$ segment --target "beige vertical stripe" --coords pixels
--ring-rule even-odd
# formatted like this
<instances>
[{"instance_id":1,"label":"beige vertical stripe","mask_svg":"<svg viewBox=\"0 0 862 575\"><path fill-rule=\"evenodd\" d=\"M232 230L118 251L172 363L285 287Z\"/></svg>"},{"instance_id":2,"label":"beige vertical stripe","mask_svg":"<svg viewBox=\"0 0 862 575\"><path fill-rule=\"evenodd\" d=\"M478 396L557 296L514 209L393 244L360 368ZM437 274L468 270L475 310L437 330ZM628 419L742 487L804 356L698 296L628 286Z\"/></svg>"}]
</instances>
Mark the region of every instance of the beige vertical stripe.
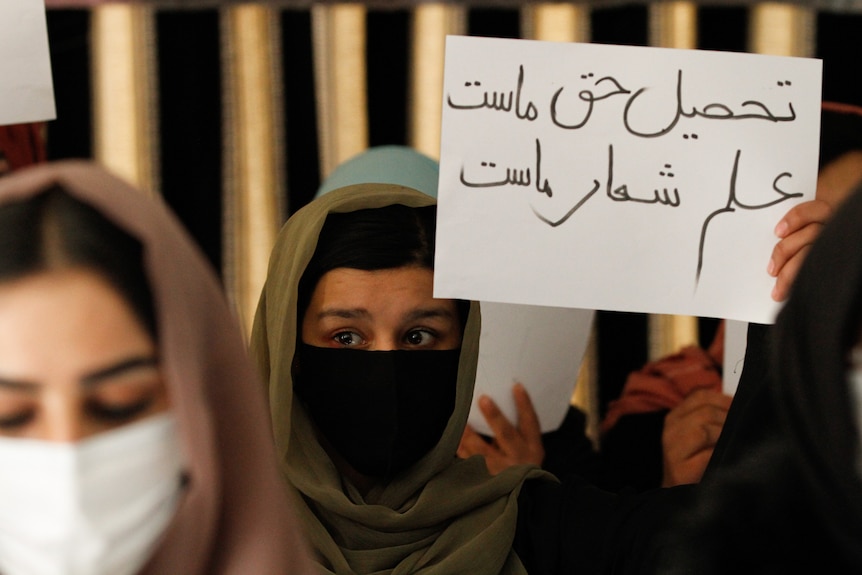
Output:
<instances>
[{"instance_id":1,"label":"beige vertical stripe","mask_svg":"<svg viewBox=\"0 0 862 575\"><path fill-rule=\"evenodd\" d=\"M684 346L698 344L699 340L698 325L698 318L694 316L653 314L649 316L648 328L649 334L649 359L653 360L678 351Z\"/></svg>"},{"instance_id":2,"label":"beige vertical stripe","mask_svg":"<svg viewBox=\"0 0 862 575\"><path fill-rule=\"evenodd\" d=\"M366 7L360 3L342 3L329 5L315 4L312 8L314 58L321 178L327 177L336 166L368 147L368 124L366 50Z\"/></svg>"},{"instance_id":3,"label":"beige vertical stripe","mask_svg":"<svg viewBox=\"0 0 862 575\"><path fill-rule=\"evenodd\" d=\"M525 5L521 11L521 27L525 38L547 41L566 42L589 42L591 33L590 26L590 11L586 5L570 3L538 3Z\"/></svg>"},{"instance_id":4,"label":"beige vertical stripe","mask_svg":"<svg viewBox=\"0 0 862 575\"><path fill-rule=\"evenodd\" d=\"M157 144L157 112L155 106L157 89L154 71L155 54L153 24L153 9L139 4L105 4L92 9L91 48L92 66L94 159L139 187L157 193L160 189Z\"/></svg>"},{"instance_id":5,"label":"beige vertical stripe","mask_svg":"<svg viewBox=\"0 0 862 575\"><path fill-rule=\"evenodd\" d=\"M463 35L466 30L466 9L462 6L439 3L420 4L413 10L412 19L410 80L408 108L408 141L412 147L434 159L439 159L441 136L443 92L443 78L446 35Z\"/></svg>"},{"instance_id":6,"label":"beige vertical stripe","mask_svg":"<svg viewBox=\"0 0 862 575\"><path fill-rule=\"evenodd\" d=\"M585 413L587 417L585 433L597 450L600 446L600 428L601 418L599 400L597 331L594 324L579 372L575 389L571 399L571 404Z\"/></svg>"},{"instance_id":7,"label":"beige vertical stripe","mask_svg":"<svg viewBox=\"0 0 862 575\"><path fill-rule=\"evenodd\" d=\"M685 49L695 49L697 45L697 8L695 3L683 1L653 3L649 7L649 41L652 46ZM677 351L684 346L698 343L698 323L696 317L677 315L651 314L648 319L649 358L653 360Z\"/></svg>"},{"instance_id":8,"label":"beige vertical stripe","mask_svg":"<svg viewBox=\"0 0 862 575\"><path fill-rule=\"evenodd\" d=\"M224 210L225 280L230 297L248 334L266 274L269 255L282 220L284 191L281 92L279 25L278 12L262 4L243 4L222 9L221 16L222 27L223 67L225 77L224 112L225 139L223 148L225 169Z\"/></svg>"},{"instance_id":9,"label":"beige vertical stripe","mask_svg":"<svg viewBox=\"0 0 862 575\"><path fill-rule=\"evenodd\" d=\"M813 9L795 5L771 2L764 2L750 7L749 51L757 53L784 56L812 57L815 53L816 15Z\"/></svg>"},{"instance_id":10,"label":"beige vertical stripe","mask_svg":"<svg viewBox=\"0 0 862 575\"><path fill-rule=\"evenodd\" d=\"M671 1L649 4L649 43L653 46L686 49L697 49L697 8L695 2L681 1Z\"/></svg>"}]
</instances>

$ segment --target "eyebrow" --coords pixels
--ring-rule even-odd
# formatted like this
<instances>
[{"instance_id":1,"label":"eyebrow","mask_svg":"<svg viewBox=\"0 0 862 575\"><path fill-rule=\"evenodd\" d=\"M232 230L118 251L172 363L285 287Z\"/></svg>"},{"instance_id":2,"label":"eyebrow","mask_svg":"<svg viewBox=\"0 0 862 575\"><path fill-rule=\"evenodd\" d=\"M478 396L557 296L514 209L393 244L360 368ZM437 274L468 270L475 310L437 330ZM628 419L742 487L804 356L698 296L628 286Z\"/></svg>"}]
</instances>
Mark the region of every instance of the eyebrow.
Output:
<instances>
[{"instance_id":1,"label":"eyebrow","mask_svg":"<svg viewBox=\"0 0 862 575\"><path fill-rule=\"evenodd\" d=\"M17 391L34 392L39 388L38 384L26 381L9 379L0 377L0 387L5 388L12 389Z\"/></svg>"},{"instance_id":2,"label":"eyebrow","mask_svg":"<svg viewBox=\"0 0 862 575\"><path fill-rule=\"evenodd\" d=\"M80 381L84 387L92 387L101 384L106 380L143 367L158 367L158 359L154 356L136 356L121 361L117 363L90 373L82 377Z\"/></svg>"},{"instance_id":3,"label":"eyebrow","mask_svg":"<svg viewBox=\"0 0 862 575\"><path fill-rule=\"evenodd\" d=\"M328 309L324 309L317 313L315 317L318 319L323 319L329 317L333 317L345 319L367 318L371 316L367 309L363 308L330 308Z\"/></svg>"},{"instance_id":4,"label":"eyebrow","mask_svg":"<svg viewBox=\"0 0 862 575\"><path fill-rule=\"evenodd\" d=\"M415 310L408 314L405 319L408 321L415 321L425 319L433 319L438 318L455 319L457 315L450 310L443 307L435 307L433 308L427 308Z\"/></svg>"},{"instance_id":5,"label":"eyebrow","mask_svg":"<svg viewBox=\"0 0 862 575\"><path fill-rule=\"evenodd\" d=\"M84 375L80 380L81 385L85 387L92 387L98 385L111 378L142 367L154 367L158 366L158 359L154 356L136 356L122 360L119 362ZM40 384L32 381L8 379L0 376L0 387L20 391L32 393L37 391L41 386Z\"/></svg>"}]
</instances>

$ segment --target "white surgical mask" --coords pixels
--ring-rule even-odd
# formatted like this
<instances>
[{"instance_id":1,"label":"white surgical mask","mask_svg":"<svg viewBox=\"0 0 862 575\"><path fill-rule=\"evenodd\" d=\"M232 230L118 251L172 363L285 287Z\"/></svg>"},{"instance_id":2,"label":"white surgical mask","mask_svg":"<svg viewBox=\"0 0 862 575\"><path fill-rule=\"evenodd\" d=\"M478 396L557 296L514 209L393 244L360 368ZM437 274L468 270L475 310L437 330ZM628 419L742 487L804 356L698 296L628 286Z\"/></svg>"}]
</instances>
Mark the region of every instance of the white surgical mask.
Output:
<instances>
[{"instance_id":1,"label":"white surgical mask","mask_svg":"<svg viewBox=\"0 0 862 575\"><path fill-rule=\"evenodd\" d=\"M0 438L0 573L6 575L131 575L139 571L150 556L175 512L180 497L183 462L173 416L167 412L71 444L28 439Z\"/></svg>"}]
</instances>

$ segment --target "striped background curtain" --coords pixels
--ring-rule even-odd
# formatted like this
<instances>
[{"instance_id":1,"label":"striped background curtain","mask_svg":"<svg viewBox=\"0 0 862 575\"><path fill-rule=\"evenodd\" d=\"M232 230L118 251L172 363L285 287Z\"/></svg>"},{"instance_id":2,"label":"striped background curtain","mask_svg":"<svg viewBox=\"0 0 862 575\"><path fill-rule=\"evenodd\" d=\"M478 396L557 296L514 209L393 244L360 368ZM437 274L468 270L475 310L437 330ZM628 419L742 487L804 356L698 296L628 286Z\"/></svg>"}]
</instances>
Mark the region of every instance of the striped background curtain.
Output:
<instances>
[{"instance_id":1,"label":"striped background curtain","mask_svg":"<svg viewBox=\"0 0 862 575\"><path fill-rule=\"evenodd\" d=\"M282 221L311 198L319 182L340 162L374 144L408 144L435 158L439 156L444 37L453 34L743 51L824 58L824 98L862 105L862 94L854 81L862 28L862 0L785 3L711 2L703 5L679 0L656 3L614 1L529 3L511 1L435 2L220 2L213 0L174 0L127 2L46 0L58 119L47 124L48 158L92 157L170 203L217 268L244 327L249 328L265 272L269 250ZM592 437L606 402L618 394L626 374L649 360L693 343L708 344L716 321L689 317L600 312L573 401L589 413Z\"/></svg>"}]
</instances>

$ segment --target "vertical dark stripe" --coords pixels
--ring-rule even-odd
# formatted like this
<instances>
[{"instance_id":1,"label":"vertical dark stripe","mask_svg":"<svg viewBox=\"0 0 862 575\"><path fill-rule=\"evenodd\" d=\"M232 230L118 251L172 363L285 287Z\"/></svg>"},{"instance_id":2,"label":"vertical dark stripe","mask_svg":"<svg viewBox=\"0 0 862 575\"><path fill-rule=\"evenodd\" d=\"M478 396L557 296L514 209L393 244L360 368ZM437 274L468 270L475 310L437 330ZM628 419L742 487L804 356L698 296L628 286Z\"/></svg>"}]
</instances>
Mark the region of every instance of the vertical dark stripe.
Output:
<instances>
[{"instance_id":1,"label":"vertical dark stripe","mask_svg":"<svg viewBox=\"0 0 862 575\"><path fill-rule=\"evenodd\" d=\"M406 10L372 10L367 13L367 52L369 127L369 146L388 145L404 145L407 141L407 102L409 83L408 68L410 37L410 12Z\"/></svg>"},{"instance_id":2,"label":"vertical dark stripe","mask_svg":"<svg viewBox=\"0 0 862 575\"><path fill-rule=\"evenodd\" d=\"M628 374L632 371L639 370L648 360L647 342L648 326L647 315L638 313L599 311L596 315L597 342L598 354L599 410L602 417L606 411L607 403L619 396Z\"/></svg>"},{"instance_id":3,"label":"vertical dark stripe","mask_svg":"<svg viewBox=\"0 0 862 575\"><path fill-rule=\"evenodd\" d=\"M471 8L468 13L468 34L472 36L507 38L520 38L520 10L511 8Z\"/></svg>"},{"instance_id":4,"label":"vertical dark stripe","mask_svg":"<svg viewBox=\"0 0 862 575\"><path fill-rule=\"evenodd\" d=\"M47 25L57 119L46 124L46 151L49 160L92 157L92 132L90 42L90 10L48 10L47 15Z\"/></svg>"},{"instance_id":5,"label":"vertical dark stripe","mask_svg":"<svg viewBox=\"0 0 862 575\"><path fill-rule=\"evenodd\" d=\"M860 54L862 54L862 14L856 13L824 12L817 14L817 36L816 57L823 59L823 99L857 105L862 105L862 84L859 80L860 66Z\"/></svg>"},{"instance_id":6,"label":"vertical dark stripe","mask_svg":"<svg viewBox=\"0 0 862 575\"><path fill-rule=\"evenodd\" d=\"M222 254L221 246L222 228L221 220L222 176L222 130L220 42L218 10L160 11L156 17L158 96L161 143L162 190L166 201L174 210L200 245L216 269L221 270Z\"/></svg>"},{"instance_id":7,"label":"vertical dark stripe","mask_svg":"<svg viewBox=\"0 0 862 575\"><path fill-rule=\"evenodd\" d=\"M744 6L703 6L698 8L698 48L708 50L745 52L747 48L747 33L749 8Z\"/></svg>"},{"instance_id":8,"label":"vertical dark stripe","mask_svg":"<svg viewBox=\"0 0 862 575\"><path fill-rule=\"evenodd\" d=\"M591 36L593 42L603 44L611 44L644 46L648 45L648 24L649 20L648 7L643 4L633 4L628 5L600 8L594 8L591 12Z\"/></svg>"},{"instance_id":9,"label":"vertical dark stripe","mask_svg":"<svg viewBox=\"0 0 862 575\"><path fill-rule=\"evenodd\" d=\"M287 200L286 204L288 215L296 211L311 200L320 182L320 166L318 152L317 112L316 108L311 25L311 14L309 10L284 10L281 14L282 61L284 84L283 91L284 101L286 163L285 167Z\"/></svg>"}]
</instances>

